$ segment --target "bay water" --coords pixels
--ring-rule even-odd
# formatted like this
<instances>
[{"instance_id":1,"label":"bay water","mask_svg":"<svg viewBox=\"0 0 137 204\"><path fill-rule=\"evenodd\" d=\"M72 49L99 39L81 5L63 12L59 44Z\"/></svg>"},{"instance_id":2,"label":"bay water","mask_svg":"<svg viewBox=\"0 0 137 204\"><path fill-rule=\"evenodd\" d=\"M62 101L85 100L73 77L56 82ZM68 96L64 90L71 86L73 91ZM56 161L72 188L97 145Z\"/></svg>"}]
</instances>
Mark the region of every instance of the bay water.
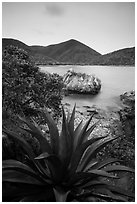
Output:
<instances>
[{"instance_id":1,"label":"bay water","mask_svg":"<svg viewBox=\"0 0 137 204\"><path fill-rule=\"evenodd\" d=\"M39 66L40 70L43 72L56 73L62 76L70 69L73 69L74 71L89 74L93 74L101 80L101 84L102 84L100 92L96 95L87 95L73 94L68 96L64 96L63 103L68 103L72 106L76 103L77 106L81 108L85 106L95 106L102 109L108 109L117 110L121 108L122 104L119 96L125 92L133 90L135 90L135 67L121 66L89 66L69 65L61 65L57 66Z\"/></svg>"}]
</instances>

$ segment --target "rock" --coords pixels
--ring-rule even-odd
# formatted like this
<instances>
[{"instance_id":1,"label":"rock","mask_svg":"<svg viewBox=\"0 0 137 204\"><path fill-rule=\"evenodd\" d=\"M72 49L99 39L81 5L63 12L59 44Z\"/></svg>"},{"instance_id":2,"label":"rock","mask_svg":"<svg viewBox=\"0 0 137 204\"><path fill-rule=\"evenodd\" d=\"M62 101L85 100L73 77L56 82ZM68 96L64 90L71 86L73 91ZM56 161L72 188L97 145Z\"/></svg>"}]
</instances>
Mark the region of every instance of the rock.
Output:
<instances>
[{"instance_id":1,"label":"rock","mask_svg":"<svg viewBox=\"0 0 137 204\"><path fill-rule=\"evenodd\" d=\"M87 94L96 94L100 91L101 87L101 82L98 78L93 75L87 75L84 73L78 73L74 72L71 68L63 77L63 80L66 86L65 90L69 93Z\"/></svg>"},{"instance_id":2,"label":"rock","mask_svg":"<svg viewBox=\"0 0 137 204\"><path fill-rule=\"evenodd\" d=\"M132 91L123 93L125 94L120 95L120 98L123 103L123 104L131 106L134 106L135 104L135 91L134 90Z\"/></svg>"},{"instance_id":3,"label":"rock","mask_svg":"<svg viewBox=\"0 0 137 204\"><path fill-rule=\"evenodd\" d=\"M85 108L91 108L91 106L85 105L82 106Z\"/></svg>"},{"instance_id":4,"label":"rock","mask_svg":"<svg viewBox=\"0 0 137 204\"><path fill-rule=\"evenodd\" d=\"M98 114L98 111L94 109L87 109L87 112L91 114L94 114L92 113L97 114ZM88 113L88 115L89 115L89 114Z\"/></svg>"},{"instance_id":5,"label":"rock","mask_svg":"<svg viewBox=\"0 0 137 204\"><path fill-rule=\"evenodd\" d=\"M120 119L120 120L122 124L122 126L126 136L131 139L134 143L135 137L135 91L130 91L132 92L125 92L124 94L120 95L120 98L125 106L124 108L119 111Z\"/></svg>"},{"instance_id":6,"label":"rock","mask_svg":"<svg viewBox=\"0 0 137 204\"><path fill-rule=\"evenodd\" d=\"M70 103L67 103L67 102L63 105L70 106Z\"/></svg>"}]
</instances>

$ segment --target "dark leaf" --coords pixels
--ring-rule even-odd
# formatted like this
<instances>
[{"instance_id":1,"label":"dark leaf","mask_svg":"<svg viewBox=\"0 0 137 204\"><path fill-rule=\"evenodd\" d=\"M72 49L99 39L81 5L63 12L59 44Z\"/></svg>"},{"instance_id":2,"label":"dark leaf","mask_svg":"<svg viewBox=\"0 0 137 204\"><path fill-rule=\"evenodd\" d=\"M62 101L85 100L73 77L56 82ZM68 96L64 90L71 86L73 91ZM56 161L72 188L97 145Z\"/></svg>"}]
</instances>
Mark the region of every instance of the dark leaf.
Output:
<instances>
[{"instance_id":1,"label":"dark leaf","mask_svg":"<svg viewBox=\"0 0 137 204\"><path fill-rule=\"evenodd\" d=\"M119 171L123 171L130 172L134 173L136 171L133 169L125 166L119 165L113 165L106 167L101 170L105 170L107 172Z\"/></svg>"},{"instance_id":2,"label":"dark leaf","mask_svg":"<svg viewBox=\"0 0 137 204\"><path fill-rule=\"evenodd\" d=\"M97 138L93 138L87 141L80 146L76 148L76 149L73 155L72 154L71 166L70 164L71 169L70 171L72 174L76 171L80 161L84 153L89 146L97 141L102 139L103 138L105 137L99 137Z\"/></svg>"},{"instance_id":3,"label":"dark leaf","mask_svg":"<svg viewBox=\"0 0 137 204\"><path fill-rule=\"evenodd\" d=\"M86 136L87 138L86 131L93 117L93 115L96 113L93 113L82 129L79 135L78 142L77 146L81 145L83 142L85 138Z\"/></svg>"},{"instance_id":4,"label":"dark leaf","mask_svg":"<svg viewBox=\"0 0 137 204\"><path fill-rule=\"evenodd\" d=\"M105 139L100 141L97 143L96 143L89 148L85 154L83 158L82 162L81 166L82 164L82 170L84 170L90 161L94 158L95 158L96 154L104 147L109 143L117 139L119 137L113 138L106 137Z\"/></svg>"},{"instance_id":5,"label":"dark leaf","mask_svg":"<svg viewBox=\"0 0 137 204\"><path fill-rule=\"evenodd\" d=\"M92 166L92 169L101 169L106 166L110 164L112 164L117 162L121 162L121 160L113 158L109 158L107 159L106 159L102 161L97 162L97 163ZM88 169L88 164L87 167L84 169L88 171L89 167Z\"/></svg>"},{"instance_id":6,"label":"dark leaf","mask_svg":"<svg viewBox=\"0 0 137 204\"><path fill-rule=\"evenodd\" d=\"M60 143L59 156L60 160L64 163L64 166L68 167L67 166L69 163L71 157L72 151L72 142L70 134L68 129L68 125L65 114L64 109L63 110L63 114L62 125L62 129L60 137Z\"/></svg>"},{"instance_id":7,"label":"dark leaf","mask_svg":"<svg viewBox=\"0 0 137 204\"><path fill-rule=\"evenodd\" d=\"M23 118L22 119L19 115L20 120L24 122L28 126L30 130L28 132L32 134L33 136L37 138L40 144L40 147L43 153L44 152L52 153L52 150L46 138L43 134L43 133L37 125L35 121L33 119L33 123L35 124L33 124L27 120Z\"/></svg>"},{"instance_id":8,"label":"dark leaf","mask_svg":"<svg viewBox=\"0 0 137 204\"><path fill-rule=\"evenodd\" d=\"M20 144L21 148L25 151L30 158L31 159L33 160L35 156L34 152L33 152L31 147L29 145L23 138L19 137L20 136L15 133L6 129L3 129L3 131L6 135L7 133L7 136L16 141Z\"/></svg>"},{"instance_id":9,"label":"dark leaf","mask_svg":"<svg viewBox=\"0 0 137 204\"><path fill-rule=\"evenodd\" d=\"M54 154L58 155L59 153L59 135L57 127L54 121L46 109L46 107L44 111L41 111L42 114L45 118L49 128L51 143L52 149Z\"/></svg>"},{"instance_id":10,"label":"dark leaf","mask_svg":"<svg viewBox=\"0 0 137 204\"><path fill-rule=\"evenodd\" d=\"M76 128L74 132L74 139L73 146L73 150L74 152L77 146L80 133L82 129L83 123L82 125L82 120Z\"/></svg>"},{"instance_id":11,"label":"dark leaf","mask_svg":"<svg viewBox=\"0 0 137 204\"><path fill-rule=\"evenodd\" d=\"M29 175L28 174L13 170L4 170L2 173L2 181L5 182L21 183L31 184L38 185L44 185L43 183L38 180L34 177ZM46 186L46 183L45 184Z\"/></svg>"}]
</instances>

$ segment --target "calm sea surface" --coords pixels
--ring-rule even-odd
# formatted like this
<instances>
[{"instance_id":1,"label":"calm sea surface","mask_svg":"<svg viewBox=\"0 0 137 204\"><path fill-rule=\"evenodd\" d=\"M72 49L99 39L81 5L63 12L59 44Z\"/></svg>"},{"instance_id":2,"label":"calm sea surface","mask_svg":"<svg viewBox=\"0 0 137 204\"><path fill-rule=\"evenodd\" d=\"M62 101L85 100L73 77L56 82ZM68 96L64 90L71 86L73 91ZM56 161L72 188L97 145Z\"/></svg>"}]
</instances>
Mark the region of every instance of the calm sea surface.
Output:
<instances>
[{"instance_id":1,"label":"calm sea surface","mask_svg":"<svg viewBox=\"0 0 137 204\"><path fill-rule=\"evenodd\" d=\"M96 95L95 96L89 95L76 95L78 94L68 96L63 99L63 102L69 103L73 106L76 101L77 106L81 107L86 106L91 106L95 105L98 107L105 109L112 109L116 110L120 108L121 106L119 95L126 91L136 90L135 89L135 67L128 67L120 66L122 67L112 66L79 66L73 65L75 66L68 65L64 65L66 66L40 66L40 70L43 72L47 71L51 73L59 73L57 74L61 75L65 74L71 67L74 71L89 74L93 74L98 77L101 81L102 85L100 92Z\"/></svg>"}]
</instances>

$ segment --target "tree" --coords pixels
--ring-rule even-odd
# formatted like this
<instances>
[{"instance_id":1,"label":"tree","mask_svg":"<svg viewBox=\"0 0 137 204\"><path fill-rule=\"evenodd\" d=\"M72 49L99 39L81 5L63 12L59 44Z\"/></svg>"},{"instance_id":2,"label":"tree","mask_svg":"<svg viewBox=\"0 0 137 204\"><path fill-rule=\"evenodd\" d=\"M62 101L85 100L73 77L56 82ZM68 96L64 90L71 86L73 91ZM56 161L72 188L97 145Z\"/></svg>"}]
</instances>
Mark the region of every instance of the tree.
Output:
<instances>
[{"instance_id":1,"label":"tree","mask_svg":"<svg viewBox=\"0 0 137 204\"><path fill-rule=\"evenodd\" d=\"M53 110L55 115L59 115L61 102L62 98L62 94L63 82L62 77L56 74L46 74L40 72L38 67L35 66L27 52L17 47L13 46L8 46L3 50L2 61L2 81L3 103L3 112L12 115L18 114L28 116L37 116L37 108L42 108L45 106Z\"/></svg>"}]
</instances>

